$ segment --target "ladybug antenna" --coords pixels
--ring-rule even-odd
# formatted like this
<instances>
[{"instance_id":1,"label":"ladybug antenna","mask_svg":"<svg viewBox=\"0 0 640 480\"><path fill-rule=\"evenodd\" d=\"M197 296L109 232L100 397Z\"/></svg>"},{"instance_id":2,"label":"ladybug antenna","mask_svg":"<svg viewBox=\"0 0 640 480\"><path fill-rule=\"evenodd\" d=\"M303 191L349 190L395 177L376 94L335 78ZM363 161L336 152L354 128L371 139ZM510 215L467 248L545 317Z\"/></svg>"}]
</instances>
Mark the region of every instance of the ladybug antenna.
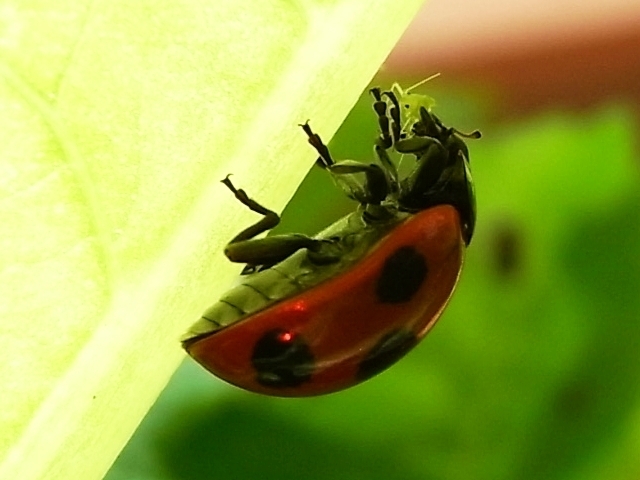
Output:
<instances>
[{"instance_id":1,"label":"ladybug antenna","mask_svg":"<svg viewBox=\"0 0 640 480\"><path fill-rule=\"evenodd\" d=\"M471 139L477 139L481 138L482 134L479 130L474 130L473 132L469 133L465 133L458 130L454 128L451 128L451 131L461 137Z\"/></svg>"}]
</instances>

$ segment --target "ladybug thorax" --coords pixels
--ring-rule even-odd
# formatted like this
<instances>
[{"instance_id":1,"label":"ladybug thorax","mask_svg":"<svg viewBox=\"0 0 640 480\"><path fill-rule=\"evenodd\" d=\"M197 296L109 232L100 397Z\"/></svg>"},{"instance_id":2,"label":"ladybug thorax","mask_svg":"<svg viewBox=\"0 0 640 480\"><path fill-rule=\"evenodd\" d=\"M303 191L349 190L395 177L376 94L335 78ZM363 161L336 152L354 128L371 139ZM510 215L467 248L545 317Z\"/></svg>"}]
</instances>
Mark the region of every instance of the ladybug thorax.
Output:
<instances>
[{"instance_id":1,"label":"ladybug thorax","mask_svg":"<svg viewBox=\"0 0 640 480\"><path fill-rule=\"evenodd\" d=\"M301 249L283 261L272 266L240 277L237 285L231 289L204 313L199 321L194 324L183 338L183 342L188 342L226 327L244 319L253 314L281 301L301 293L351 268L357 268L356 264L370 252L380 240L390 233L395 227L410 217L411 213L398 211L394 202L383 205L378 205L375 209L360 207L354 212L345 216L318 234L314 238L325 241L320 251L313 252L306 249Z\"/></svg>"}]
</instances>

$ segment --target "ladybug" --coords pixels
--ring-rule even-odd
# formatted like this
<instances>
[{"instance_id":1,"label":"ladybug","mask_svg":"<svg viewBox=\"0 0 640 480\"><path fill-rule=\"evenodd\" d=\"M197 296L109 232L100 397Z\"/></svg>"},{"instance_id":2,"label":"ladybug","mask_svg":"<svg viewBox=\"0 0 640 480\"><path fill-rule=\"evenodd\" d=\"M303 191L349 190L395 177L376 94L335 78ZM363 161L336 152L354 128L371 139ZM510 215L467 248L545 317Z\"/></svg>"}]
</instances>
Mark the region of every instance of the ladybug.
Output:
<instances>
[{"instance_id":1,"label":"ladybug","mask_svg":"<svg viewBox=\"0 0 640 480\"><path fill-rule=\"evenodd\" d=\"M408 115L417 119L409 126L403 128L400 101L394 91L371 90L380 133L373 146L377 161L368 164L349 160L335 162L323 141L307 123L301 126L319 157L316 164L327 171L348 196L359 203L355 210L313 237L293 233L257 239L255 237L279 224L279 215L250 198L244 190L236 188L228 176L221 182L233 193L238 201L264 218L236 235L223 251L230 261L246 264L239 285L230 290L193 325L181 342L188 353L211 373L243 389L264 394L287 397L320 395L341 390L373 377L400 359L434 326L452 294L460 274L464 253L472 238L476 219L475 197L469 166L469 153L463 138L480 138L480 132L465 134L444 125L425 102L415 102ZM402 179L389 153L411 155L416 166Z\"/></svg>"}]
</instances>

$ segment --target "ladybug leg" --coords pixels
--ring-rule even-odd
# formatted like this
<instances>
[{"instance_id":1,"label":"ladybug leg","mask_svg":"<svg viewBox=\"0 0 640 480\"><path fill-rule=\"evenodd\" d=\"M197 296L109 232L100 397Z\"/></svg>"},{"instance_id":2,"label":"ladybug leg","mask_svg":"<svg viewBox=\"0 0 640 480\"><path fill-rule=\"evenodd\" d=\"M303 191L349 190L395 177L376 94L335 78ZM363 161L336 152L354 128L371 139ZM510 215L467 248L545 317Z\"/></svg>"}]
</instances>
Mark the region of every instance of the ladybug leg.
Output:
<instances>
[{"instance_id":1,"label":"ladybug leg","mask_svg":"<svg viewBox=\"0 0 640 480\"><path fill-rule=\"evenodd\" d=\"M402 140L395 145L396 150L400 153L405 154L414 154L419 157L423 156L425 152L430 150L437 151L446 151L446 150L440 141L434 137L426 136L412 136Z\"/></svg>"},{"instance_id":2,"label":"ladybug leg","mask_svg":"<svg viewBox=\"0 0 640 480\"><path fill-rule=\"evenodd\" d=\"M376 154L382 166L388 177L388 182L391 191L396 192L398 188L398 178L399 178L397 169L395 165L390 158L386 150L380 144L376 144L374 148Z\"/></svg>"},{"instance_id":3,"label":"ladybug leg","mask_svg":"<svg viewBox=\"0 0 640 480\"><path fill-rule=\"evenodd\" d=\"M377 87L370 90L370 92L374 98L373 108L377 115L381 134L377 142L378 145L385 149L387 149L406 136L402 131L400 111L400 105L394 92L382 92ZM383 95L387 97L391 103L388 111L389 115L387 117L387 110L388 106L387 102L382 99Z\"/></svg>"},{"instance_id":4,"label":"ladybug leg","mask_svg":"<svg viewBox=\"0 0 640 480\"><path fill-rule=\"evenodd\" d=\"M316 163L322 168L326 168L334 164L335 162L331 156L327 146L324 144L319 135L313 132L307 121L303 124L299 125L307 135L309 144L318 152L319 156Z\"/></svg>"},{"instance_id":5,"label":"ladybug leg","mask_svg":"<svg viewBox=\"0 0 640 480\"><path fill-rule=\"evenodd\" d=\"M366 164L352 160L345 160L333 164L327 169L333 177L335 182L349 197L354 199L363 204L378 204L384 200L388 194L390 189L390 182L381 166L374 164ZM356 175L358 174L364 174L364 182Z\"/></svg>"},{"instance_id":6,"label":"ladybug leg","mask_svg":"<svg viewBox=\"0 0 640 480\"><path fill-rule=\"evenodd\" d=\"M393 144L391 133L389 117L387 115L387 103L382 98L380 89L376 87L370 90L370 92L374 98L373 108L378 118L378 123L380 131L380 135L376 143L378 145L384 149L390 148Z\"/></svg>"},{"instance_id":7,"label":"ladybug leg","mask_svg":"<svg viewBox=\"0 0 640 480\"><path fill-rule=\"evenodd\" d=\"M391 102L391 106L389 110L389 114L391 117L391 127L393 138L393 142L394 144L401 140L405 135L402 131L401 119L400 112L400 107L399 102L394 92L388 91L383 93L380 95L386 96L389 100Z\"/></svg>"},{"instance_id":8,"label":"ladybug leg","mask_svg":"<svg viewBox=\"0 0 640 480\"><path fill-rule=\"evenodd\" d=\"M252 238L264 232L273 228L279 224L280 218L278 214L264 207L249 197L244 190L236 188L231 181L229 175L220 182L226 186L232 191L237 199L251 210L264 216L264 218L255 224L247 228L234 237L230 242L231 244Z\"/></svg>"},{"instance_id":9,"label":"ladybug leg","mask_svg":"<svg viewBox=\"0 0 640 480\"><path fill-rule=\"evenodd\" d=\"M228 176L221 182L232 191L237 199L251 210L264 216L261 220L245 229L233 238L226 246L224 252L228 259L234 262L248 264L243 273L248 273L260 267L270 266L285 259L298 250L306 248L312 251L321 251L326 242L298 234L278 235L260 239L255 239L254 237L275 227L280 221L280 217L274 212L261 205L249 197L244 190L235 188Z\"/></svg>"},{"instance_id":10,"label":"ladybug leg","mask_svg":"<svg viewBox=\"0 0 640 480\"><path fill-rule=\"evenodd\" d=\"M408 143L414 140L429 140L422 149L415 150L411 144L411 148L407 148L406 153L413 153L417 156L416 167L403 181L403 196L421 195L425 192L429 191L440 179L442 174L445 169L449 159L448 152L438 140L430 137L413 137L407 140Z\"/></svg>"},{"instance_id":11,"label":"ladybug leg","mask_svg":"<svg viewBox=\"0 0 640 480\"><path fill-rule=\"evenodd\" d=\"M301 126L308 137L309 142L319 154L318 165L327 170L332 176L336 184L350 197L363 204L378 204L385 199L390 189L388 179L383 168L375 164L365 164L351 160L335 162L331 156L327 146L322 141L319 135L314 133L307 122ZM364 181L356 174L364 174Z\"/></svg>"}]
</instances>

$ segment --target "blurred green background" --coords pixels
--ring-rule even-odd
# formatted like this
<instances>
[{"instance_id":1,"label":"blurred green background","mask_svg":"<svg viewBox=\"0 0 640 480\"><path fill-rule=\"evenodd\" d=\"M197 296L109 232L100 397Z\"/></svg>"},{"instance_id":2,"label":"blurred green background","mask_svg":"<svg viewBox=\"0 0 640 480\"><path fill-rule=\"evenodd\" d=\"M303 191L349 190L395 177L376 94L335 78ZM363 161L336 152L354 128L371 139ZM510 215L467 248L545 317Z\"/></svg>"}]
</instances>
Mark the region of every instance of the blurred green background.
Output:
<instances>
[{"instance_id":1,"label":"blurred green background","mask_svg":"<svg viewBox=\"0 0 640 480\"><path fill-rule=\"evenodd\" d=\"M468 141L478 200L478 224L458 289L436 328L414 351L389 370L362 385L337 394L309 399L276 399L247 393L213 378L189 359L183 364L112 468L106 479L424 479L640 479L640 241L640 174L636 146L638 127L631 110L622 103L597 105L579 114L554 110L509 122L490 121L491 106L484 95L450 87L441 78L420 89L437 98L436 111L445 123L466 131L481 128L483 139ZM313 233L353 208L322 170L314 168L285 212L280 230ZM366 92L331 143L334 158L370 159L377 125Z\"/></svg>"}]
</instances>

